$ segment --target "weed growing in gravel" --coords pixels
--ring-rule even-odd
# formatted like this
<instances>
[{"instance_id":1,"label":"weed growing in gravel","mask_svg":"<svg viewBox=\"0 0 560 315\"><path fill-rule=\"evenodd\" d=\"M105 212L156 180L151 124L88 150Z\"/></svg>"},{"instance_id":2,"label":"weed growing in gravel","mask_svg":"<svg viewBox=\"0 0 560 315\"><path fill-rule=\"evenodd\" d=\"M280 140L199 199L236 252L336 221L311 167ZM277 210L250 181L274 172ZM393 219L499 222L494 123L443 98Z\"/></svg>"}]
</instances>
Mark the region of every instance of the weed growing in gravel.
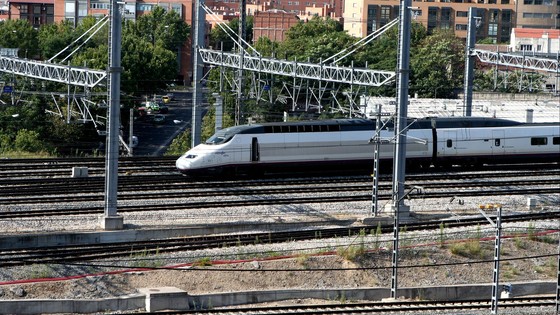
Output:
<instances>
[{"instance_id":1,"label":"weed growing in gravel","mask_svg":"<svg viewBox=\"0 0 560 315\"><path fill-rule=\"evenodd\" d=\"M297 263L305 268L307 268L307 265L309 261L310 255L306 253L301 253L303 254L299 254L296 259Z\"/></svg>"},{"instance_id":2,"label":"weed growing in gravel","mask_svg":"<svg viewBox=\"0 0 560 315\"><path fill-rule=\"evenodd\" d=\"M351 245L337 248L337 255L338 255L349 261L354 261L365 254L365 248L363 244L359 245Z\"/></svg>"},{"instance_id":3,"label":"weed growing in gravel","mask_svg":"<svg viewBox=\"0 0 560 315\"><path fill-rule=\"evenodd\" d=\"M527 249L528 247L528 243L523 237L519 235L515 235L514 238L514 244L517 249Z\"/></svg>"},{"instance_id":4,"label":"weed growing in gravel","mask_svg":"<svg viewBox=\"0 0 560 315\"><path fill-rule=\"evenodd\" d=\"M443 222L441 222L439 228L440 228L439 239L440 247L443 248L445 247L446 238L444 230L445 226Z\"/></svg>"},{"instance_id":5,"label":"weed growing in gravel","mask_svg":"<svg viewBox=\"0 0 560 315\"><path fill-rule=\"evenodd\" d=\"M534 266L535 273L536 272L540 274L544 274L550 277L556 277L558 268L556 263L556 259L551 257L547 260L545 264L540 266Z\"/></svg>"},{"instance_id":6,"label":"weed growing in gravel","mask_svg":"<svg viewBox=\"0 0 560 315\"><path fill-rule=\"evenodd\" d=\"M196 266L212 266L212 262L210 258L209 257L205 257L196 261L193 265Z\"/></svg>"},{"instance_id":7,"label":"weed growing in gravel","mask_svg":"<svg viewBox=\"0 0 560 315\"><path fill-rule=\"evenodd\" d=\"M514 266L513 266L508 262L503 262L502 265L501 274L505 281L506 280L512 280L514 279L522 273Z\"/></svg>"},{"instance_id":8,"label":"weed growing in gravel","mask_svg":"<svg viewBox=\"0 0 560 315\"><path fill-rule=\"evenodd\" d=\"M155 268L160 267L165 265L164 261L158 258L159 254L159 249L158 247L153 255L153 258L149 257L151 254L149 250L145 248L143 251L137 252L132 252L130 256L131 259L134 260L134 266L141 268Z\"/></svg>"},{"instance_id":9,"label":"weed growing in gravel","mask_svg":"<svg viewBox=\"0 0 560 315\"><path fill-rule=\"evenodd\" d=\"M452 254L461 256L469 258L484 258L484 250L481 245L480 239L471 239L466 242L453 244L450 248Z\"/></svg>"},{"instance_id":10,"label":"weed growing in gravel","mask_svg":"<svg viewBox=\"0 0 560 315\"><path fill-rule=\"evenodd\" d=\"M47 264L32 264L29 278L31 279L35 279L50 278L54 276L54 270L52 266Z\"/></svg>"},{"instance_id":11,"label":"weed growing in gravel","mask_svg":"<svg viewBox=\"0 0 560 315\"><path fill-rule=\"evenodd\" d=\"M535 227L533 223L529 223L529 225L527 229L528 239L533 241L537 241L537 237L535 231Z\"/></svg>"},{"instance_id":12,"label":"weed growing in gravel","mask_svg":"<svg viewBox=\"0 0 560 315\"><path fill-rule=\"evenodd\" d=\"M376 228L374 236L375 240L374 243L374 248L375 250L379 250L381 247L380 236L382 235L381 224L382 223L378 222L377 228Z\"/></svg>"}]
</instances>

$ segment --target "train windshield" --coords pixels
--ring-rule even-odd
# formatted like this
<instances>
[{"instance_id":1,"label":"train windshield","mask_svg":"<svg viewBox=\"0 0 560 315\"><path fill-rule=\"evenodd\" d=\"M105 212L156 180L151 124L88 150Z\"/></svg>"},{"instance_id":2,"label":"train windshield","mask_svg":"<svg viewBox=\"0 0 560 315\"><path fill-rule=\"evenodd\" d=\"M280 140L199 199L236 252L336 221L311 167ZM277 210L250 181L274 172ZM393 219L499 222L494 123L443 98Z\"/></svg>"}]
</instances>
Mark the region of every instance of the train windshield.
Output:
<instances>
[{"instance_id":1,"label":"train windshield","mask_svg":"<svg viewBox=\"0 0 560 315\"><path fill-rule=\"evenodd\" d=\"M227 142L232 139L234 135L238 133L245 128L242 128L245 126L233 126L235 127L226 128L218 131L205 142L205 144L213 145L226 143Z\"/></svg>"}]
</instances>

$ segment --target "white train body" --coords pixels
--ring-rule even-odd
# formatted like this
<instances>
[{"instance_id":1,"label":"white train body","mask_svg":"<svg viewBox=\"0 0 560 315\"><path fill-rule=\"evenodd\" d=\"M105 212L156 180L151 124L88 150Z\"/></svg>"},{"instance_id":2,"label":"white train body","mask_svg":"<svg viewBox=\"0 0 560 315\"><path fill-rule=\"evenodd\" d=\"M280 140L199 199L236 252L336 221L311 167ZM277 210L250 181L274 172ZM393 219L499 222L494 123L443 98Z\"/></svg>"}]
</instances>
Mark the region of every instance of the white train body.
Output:
<instances>
[{"instance_id":1,"label":"white train body","mask_svg":"<svg viewBox=\"0 0 560 315\"><path fill-rule=\"evenodd\" d=\"M245 174L292 170L303 171L310 170L333 171L354 168L372 169L375 145L370 141L375 133L375 124L372 120L356 119L257 124L232 127L219 131L205 143L192 148L176 161L176 166L179 171L188 175ZM488 164L556 161L560 159L560 124L527 124L504 120L488 118L430 118L418 120L407 130L407 166L424 166L477 165ZM385 167L393 159L394 137L394 129L390 125L381 131L380 159Z\"/></svg>"}]
</instances>

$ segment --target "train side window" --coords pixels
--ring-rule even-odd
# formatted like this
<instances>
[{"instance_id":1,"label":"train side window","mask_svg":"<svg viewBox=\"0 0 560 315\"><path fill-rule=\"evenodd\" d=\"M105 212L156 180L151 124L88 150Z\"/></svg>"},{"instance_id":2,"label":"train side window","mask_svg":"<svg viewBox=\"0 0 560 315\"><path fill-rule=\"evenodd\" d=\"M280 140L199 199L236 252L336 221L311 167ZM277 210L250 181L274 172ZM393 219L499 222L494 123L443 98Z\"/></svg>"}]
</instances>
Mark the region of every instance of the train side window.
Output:
<instances>
[{"instance_id":1,"label":"train side window","mask_svg":"<svg viewBox=\"0 0 560 315\"><path fill-rule=\"evenodd\" d=\"M284 126L280 126L282 127L281 130L282 133L288 133L289 131L289 126L282 125Z\"/></svg>"},{"instance_id":2,"label":"train side window","mask_svg":"<svg viewBox=\"0 0 560 315\"><path fill-rule=\"evenodd\" d=\"M453 147L452 146L452 139L448 139L446 142L446 146L449 148Z\"/></svg>"},{"instance_id":3,"label":"train side window","mask_svg":"<svg viewBox=\"0 0 560 315\"><path fill-rule=\"evenodd\" d=\"M500 139L495 139L495 144L493 145L497 147L501 145L501 143Z\"/></svg>"},{"instance_id":4,"label":"train side window","mask_svg":"<svg viewBox=\"0 0 560 315\"><path fill-rule=\"evenodd\" d=\"M532 138L531 139L531 145L546 145L547 143L547 138L545 137L534 137Z\"/></svg>"},{"instance_id":5,"label":"train side window","mask_svg":"<svg viewBox=\"0 0 560 315\"><path fill-rule=\"evenodd\" d=\"M560 145L560 137L553 137L553 145Z\"/></svg>"}]
</instances>

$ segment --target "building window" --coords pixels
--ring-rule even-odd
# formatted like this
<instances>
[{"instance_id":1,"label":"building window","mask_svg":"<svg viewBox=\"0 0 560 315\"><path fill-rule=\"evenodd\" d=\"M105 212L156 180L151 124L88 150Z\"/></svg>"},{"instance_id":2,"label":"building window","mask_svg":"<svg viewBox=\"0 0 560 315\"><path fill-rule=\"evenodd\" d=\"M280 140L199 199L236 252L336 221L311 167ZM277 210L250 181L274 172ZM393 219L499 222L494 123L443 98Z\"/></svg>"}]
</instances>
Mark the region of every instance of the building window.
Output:
<instances>
[{"instance_id":1,"label":"building window","mask_svg":"<svg viewBox=\"0 0 560 315\"><path fill-rule=\"evenodd\" d=\"M445 29L450 29L451 27L451 19L452 13L451 8L444 7L442 8L441 9L440 28Z\"/></svg>"},{"instance_id":2,"label":"building window","mask_svg":"<svg viewBox=\"0 0 560 315\"><path fill-rule=\"evenodd\" d=\"M390 16L391 11L391 7L387 6L383 6L381 7L380 18L380 26L383 26L389 23L391 15Z\"/></svg>"},{"instance_id":3,"label":"building window","mask_svg":"<svg viewBox=\"0 0 560 315\"><path fill-rule=\"evenodd\" d=\"M468 27L466 24L456 24L455 30L456 28L456 30L465 31L469 28Z\"/></svg>"},{"instance_id":4,"label":"building window","mask_svg":"<svg viewBox=\"0 0 560 315\"><path fill-rule=\"evenodd\" d=\"M437 20L438 8L436 7L429 7L428 10L428 19L427 30L430 35L432 31L432 30L436 28L437 28Z\"/></svg>"},{"instance_id":5,"label":"building window","mask_svg":"<svg viewBox=\"0 0 560 315\"><path fill-rule=\"evenodd\" d=\"M532 51L532 45L530 44L521 44L520 47L520 51Z\"/></svg>"},{"instance_id":6,"label":"building window","mask_svg":"<svg viewBox=\"0 0 560 315\"><path fill-rule=\"evenodd\" d=\"M367 10L367 34L371 34L373 32L377 30L377 12L378 6L376 5L368 5Z\"/></svg>"},{"instance_id":7,"label":"building window","mask_svg":"<svg viewBox=\"0 0 560 315\"><path fill-rule=\"evenodd\" d=\"M456 17L468 17L468 11L456 11Z\"/></svg>"},{"instance_id":8,"label":"building window","mask_svg":"<svg viewBox=\"0 0 560 315\"><path fill-rule=\"evenodd\" d=\"M510 2L510 0L501 0L501 2L500 2L502 5L507 4L511 3Z\"/></svg>"},{"instance_id":9,"label":"building window","mask_svg":"<svg viewBox=\"0 0 560 315\"><path fill-rule=\"evenodd\" d=\"M488 30L488 36L491 37L496 37L497 35L498 26L497 23L489 23Z\"/></svg>"}]
</instances>

